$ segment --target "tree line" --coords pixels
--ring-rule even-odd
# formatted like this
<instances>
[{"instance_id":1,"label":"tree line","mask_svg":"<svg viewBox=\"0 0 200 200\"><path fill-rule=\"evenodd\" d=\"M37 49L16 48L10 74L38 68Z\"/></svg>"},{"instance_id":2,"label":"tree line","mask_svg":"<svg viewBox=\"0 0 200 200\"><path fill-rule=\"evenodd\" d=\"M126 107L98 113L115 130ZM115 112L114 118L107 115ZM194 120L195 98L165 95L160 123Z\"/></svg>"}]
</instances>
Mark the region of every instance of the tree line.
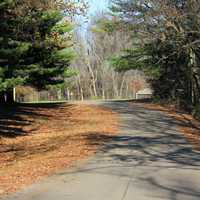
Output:
<instances>
[{"instance_id":1,"label":"tree line","mask_svg":"<svg viewBox=\"0 0 200 200\"><path fill-rule=\"evenodd\" d=\"M111 7L112 15L117 18L117 22L121 28L127 28L132 34L132 47L124 50L121 56L116 56L112 58L112 63L116 70L124 71L131 69L139 69L145 72L154 91L154 96L157 100L164 101L173 102L177 104L195 115L200 115L200 32L200 0L125 0L112 0L112 5Z\"/></svg>"},{"instance_id":2,"label":"tree line","mask_svg":"<svg viewBox=\"0 0 200 200\"><path fill-rule=\"evenodd\" d=\"M39 89L50 88L64 88L75 93L76 99L95 98L132 98L139 89L151 86L154 92L154 98L159 101L172 102L198 116L200 111L200 0L111 0L110 12L97 14L89 24L87 34L81 34L75 31L71 20L78 15L84 15L87 9L87 2L72 0L68 1L44 0L1 0L0 5L0 102L13 102L13 89L19 85L28 85Z\"/></svg>"},{"instance_id":3,"label":"tree line","mask_svg":"<svg viewBox=\"0 0 200 200\"><path fill-rule=\"evenodd\" d=\"M132 38L130 32L124 29L119 29L115 24L115 17L111 17L108 13L104 12L99 12L94 15L93 18L88 25L86 34L81 33L77 31L75 39L75 50L77 57L73 62L71 66L77 73L77 76L72 77L70 80L70 85L68 85L69 89L75 94L74 98L79 100L90 99L110 99L131 98L135 98L138 91L149 86L146 82L144 73L138 70L132 70L128 72L124 71L117 71L113 68L111 60L113 56L119 56L125 48L131 48L132 42Z\"/></svg>"},{"instance_id":4,"label":"tree line","mask_svg":"<svg viewBox=\"0 0 200 200\"><path fill-rule=\"evenodd\" d=\"M0 22L1 26L0 33L0 102L11 103L14 101L13 91L18 92L24 90L17 86L25 86L34 88L39 91L45 90L62 92L67 98L80 99L95 99L99 98L103 99L118 98L134 98L138 90L144 88L146 85L144 74L138 71L127 72L121 71L115 71L111 64L110 59L113 56L119 56L122 50L131 46L131 35L123 29L117 29L114 23L115 17L110 22L110 16L106 13L97 13L92 21L88 23L87 34L77 32L76 22L77 16L85 16L87 12L88 4L84 1L69 0L71 1L39 0L32 1L30 0L3 0L0 4ZM132 83L137 81L137 87Z\"/></svg>"}]
</instances>

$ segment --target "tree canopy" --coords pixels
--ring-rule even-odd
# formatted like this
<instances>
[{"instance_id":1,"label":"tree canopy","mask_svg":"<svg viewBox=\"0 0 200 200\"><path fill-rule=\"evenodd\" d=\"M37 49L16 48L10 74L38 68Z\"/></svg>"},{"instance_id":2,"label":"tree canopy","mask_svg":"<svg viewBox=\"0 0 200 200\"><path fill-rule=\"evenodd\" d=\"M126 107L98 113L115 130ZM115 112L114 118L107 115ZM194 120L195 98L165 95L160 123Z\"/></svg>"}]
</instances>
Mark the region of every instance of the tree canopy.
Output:
<instances>
[{"instance_id":1,"label":"tree canopy","mask_svg":"<svg viewBox=\"0 0 200 200\"><path fill-rule=\"evenodd\" d=\"M72 49L73 42L72 39L72 25L70 22L68 15L74 15L77 10L79 14L82 8L71 1L67 3L61 1L41 0L32 1L14 0L4 0L0 2L0 22L1 26L0 35L0 87L1 97L3 101L12 101L12 91L15 86L22 84L26 84L31 85L40 89L52 85L63 84L65 77L69 76L68 68L74 56Z\"/></svg>"},{"instance_id":2,"label":"tree canopy","mask_svg":"<svg viewBox=\"0 0 200 200\"><path fill-rule=\"evenodd\" d=\"M149 0L129 0L125 1L119 0L112 0L112 13L119 18L122 24L126 25L132 31L133 41L133 45L131 49L123 53L123 55L114 59L113 62L114 67L121 70L127 70L133 68L138 68L144 70L149 76L156 98L172 101L177 101L181 100L181 105L189 110L192 110L200 104L200 60L200 15L199 11L200 7L200 1L198 0Z\"/></svg>"}]
</instances>

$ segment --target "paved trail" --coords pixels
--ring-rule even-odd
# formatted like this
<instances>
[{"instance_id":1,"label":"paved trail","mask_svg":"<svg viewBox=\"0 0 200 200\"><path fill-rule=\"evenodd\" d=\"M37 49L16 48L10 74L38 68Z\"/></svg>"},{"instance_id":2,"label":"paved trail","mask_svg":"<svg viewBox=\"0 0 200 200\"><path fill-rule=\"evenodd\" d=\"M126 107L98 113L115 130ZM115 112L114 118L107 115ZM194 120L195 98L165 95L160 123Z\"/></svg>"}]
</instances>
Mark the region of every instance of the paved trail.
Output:
<instances>
[{"instance_id":1,"label":"paved trail","mask_svg":"<svg viewBox=\"0 0 200 200\"><path fill-rule=\"evenodd\" d=\"M71 171L67 170L32 186L8 198L2 200L200 200L200 153L192 151L191 147L176 129L178 123L172 119L157 111L151 111L135 106L131 109L128 107L128 103L124 102L110 102L104 103L100 103L100 105L108 106L120 114L121 120L121 134L112 138L111 142L103 147L96 156L87 161L85 165Z\"/></svg>"}]
</instances>

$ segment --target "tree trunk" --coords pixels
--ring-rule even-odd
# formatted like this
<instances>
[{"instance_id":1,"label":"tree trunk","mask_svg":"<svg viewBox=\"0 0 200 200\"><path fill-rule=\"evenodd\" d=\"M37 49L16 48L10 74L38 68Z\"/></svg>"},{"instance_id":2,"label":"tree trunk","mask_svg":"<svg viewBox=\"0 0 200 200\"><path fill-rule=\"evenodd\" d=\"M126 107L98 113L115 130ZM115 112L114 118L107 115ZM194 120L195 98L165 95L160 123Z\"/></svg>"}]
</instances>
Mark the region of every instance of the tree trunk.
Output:
<instances>
[{"instance_id":1,"label":"tree trunk","mask_svg":"<svg viewBox=\"0 0 200 200\"><path fill-rule=\"evenodd\" d=\"M7 92L7 103L14 103L14 100L13 89Z\"/></svg>"},{"instance_id":2,"label":"tree trunk","mask_svg":"<svg viewBox=\"0 0 200 200\"><path fill-rule=\"evenodd\" d=\"M71 90L67 89L67 100L71 100L70 97L70 91Z\"/></svg>"},{"instance_id":3,"label":"tree trunk","mask_svg":"<svg viewBox=\"0 0 200 200\"><path fill-rule=\"evenodd\" d=\"M0 101L1 105L3 103L5 103L4 92L0 92Z\"/></svg>"},{"instance_id":4,"label":"tree trunk","mask_svg":"<svg viewBox=\"0 0 200 200\"><path fill-rule=\"evenodd\" d=\"M84 101L84 96L83 89L80 85L80 89L81 101Z\"/></svg>"},{"instance_id":5,"label":"tree trunk","mask_svg":"<svg viewBox=\"0 0 200 200\"><path fill-rule=\"evenodd\" d=\"M195 86L196 84L196 88L197 92L196 90L195 101L195 105L199 103L200 91L200 87L199 82L197 76L193 75Z\"/></svg>"},{"instance_id":6,"label":"tree trunk","mask_svg":"<svg viewBox=\"0 0 200 200\"><path fill-rule=\"evenodd\" d=\"M129 98L129 83L126 83L126 98Z\"/></svg>"},{"instance_id":7,"label":"tree trunk","mask_svg":"<svg viewBox=\"0 0 200 200\"><path fill-rule=\"evenodd\" d=\"M93 76L92 81L92 86L95 98L96 96L97 98L97 91L96 86L96 82Z\"/></svg>"},{"instance_id":8,"label":"tree trunk","mask_svg":"<svg viewBox=\"0 0 200 200\"><path fill-rule=\"evenodd\" d=\"M79 75L78 77L79 91L79 93L81 101L84 101L84 95L83 88L81 84L81 79Z\"/></svg>"},{"instance_id":9,"label":"tree trunk","mask_svg":"<svg viewBox=\"0 0 200 200\"><path fill-rule=\"evenodd\" d=\"M105 100L105 91L103 86L102 89L102 99Z\"/></svg>"},{"instance_id":10,"label":"tree trunk","mask_svg":"<svg viewBox=\"0 0 200 200\"><path fill-rule=\"evenodd\" d=\"M120 89L120 92L119 93L121 99L123 95L123 89L125 81L125 77L123 73L122 78Z\"/></svg>"},{"instance_id":11,"label":"tree trunk","mask_svg":"<svg viewBox=\"0 0 200 200\"><path fill-rule=\"evenodd\" d=\"M13 89L11 89L5 92L4 93L3 95L4 99L4 103L9 104L13 104L14 102L14 100Z\"/></svg>"},{"instance_id":12,"label":"tree trunk","mask_svg":"<svg viewBox=\"0 0 200 200\"><path fill-rule=\"evenodd\" d=\"M57 96L58 100L62 100L62 90L60 88L57 92Z\"/></svg>"},{"instance_id":13,"label":"tree trunk","mask_svg":"<svg viewBox=\"0 0 200 200\"><path fill-rule=\"evenodd\" d=\"M96 78L92 68L88 62L88 70L90 74L91 78L92 87L94 94L95 97L97 97L96 81Z\"/></svg>"}]
</instances>

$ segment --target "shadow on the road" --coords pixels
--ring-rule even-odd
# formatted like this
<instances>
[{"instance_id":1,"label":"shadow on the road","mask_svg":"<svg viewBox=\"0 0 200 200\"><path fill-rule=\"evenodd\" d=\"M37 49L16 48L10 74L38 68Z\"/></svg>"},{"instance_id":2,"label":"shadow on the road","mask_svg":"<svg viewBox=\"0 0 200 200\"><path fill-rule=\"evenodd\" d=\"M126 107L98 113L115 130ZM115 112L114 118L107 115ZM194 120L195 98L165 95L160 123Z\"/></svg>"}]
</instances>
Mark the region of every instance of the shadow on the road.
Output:
<instances>
[{"instance_id":1,"label":"shadow on the road","mask_svg":"<svg viewBox=\"0 0 200 200\"><path fill-rule=\"evenodd\" d=\"M161 160L163 162L168 161L166 162L171 165L165 167L174 168L183 168L187 167L189 168L196 167L200 167L200 153L193 151L190 147L181 136L173 135L175 134L170 134L163 136L154 136L150 137L138 136L111 136L109 137L105 135L97 133L98 137L94 134L93 136L91 133L86 136L90 145L94 144L95 145L105 142L104 146L99 152L107 156L112 158L113 161L125 163L130 164L134 167L135 166L141 166L139 167L147 166L151 164L155 166L159 166Z\"/></svg>"},{"instance_id":2,"label":"shadow on the road","mask_svg":"<svg viewBox=\"0 0 200 200\"><path fill-rule=\"evenodd\" d=\"M163 192L161 193L161 194L156 194L152 197L156 198L160 197L161 199L163 193L165 193L167 193L169 198L167 199L172 200L177 200L182 199L186 200L189 199L196 200L200 199L200 192L197 185L188 180L188 181L183 180L183 181L178 180L174 180L172 184L167 184L165 185L157 181L155 178L151 177L150 178L146 178L141 181L143 181L147 183L152 187L158 189Z\"/></svg>"},{"instance_id":3,"label":"shadow on the road","mask_svg":"<svg viewBox=\"0 0 200 200\"><path fill-rule=\"evenodd\" d=\"M196 152L192 150L191 146L176 129L177 125L181 125L182 122L176 120L163 114L163 113L157 111L149 110L136 106L132 109L123 103L118 103L116 104L112 104L112 109L115 110L125 119L121 126L121 128L125 134L111 137L109 139L110 143L105 144L101 151L104 153L110 153L109 156L116 160L127 162L137 161L137 165L141 166L146 164L148 162L166 161L177 165L177 167L182 167L186 166L190 167L195 166L200 166L200 153ZM93 143L93 142L101 140L105 141L105 135L95 134L99 136L96 139L94 135L92 138L90 133L88 136L88 141ZM124 154L122 150L122 154L112 153L116 149L122 149L132 151L132 153L128 154Z\"/></svg>"},{"instance_id":4,"label":"shadow on the road","mask_svg":"<svg viewBox=\"0 0 200 200\"><path fill-rule=\"evenodd\" d=\"M115 136L106 136L106 134L100 133L86 134L85 136L88 142L95 145L105 143L99 152L99 156L95 159L85 168L79 169L80 173L84 172L91 173L101 173L111 175L116 175L130 178L130 173L125 173L131 169L135 170L137 175L137 170L141 170L140 172L142 175L133 180L133 184L136 181L150 193L153 198L176 200L181 199L192 199L196 200L200 199L199 186L195 184L195 179L190 178L190 182L184 175L184 172L188 170L195 172L200 173L200 153L193 150L191 146L176 129L177 125L181 125L181 122L171 118L158 111L148 110L135 106L134 109L130 109L125 103L117 102L118 103L107 105L120 114L123 120L121 127L123 134ZM167 173L173 172L176 178L172 175L169 177L170 182L166 184L167 177L166 175L162 178L166 180L159 180L158 175L155 179L154 175L160 172L162 174L163 170L168 170ZM153 172L149 172L150 175L144 176L145 170L152 170L153 167ZM176 171L183 173L180 175L176 175ZM155 190L155 193L150 191Z\"/></svg>"}]
</instances>

